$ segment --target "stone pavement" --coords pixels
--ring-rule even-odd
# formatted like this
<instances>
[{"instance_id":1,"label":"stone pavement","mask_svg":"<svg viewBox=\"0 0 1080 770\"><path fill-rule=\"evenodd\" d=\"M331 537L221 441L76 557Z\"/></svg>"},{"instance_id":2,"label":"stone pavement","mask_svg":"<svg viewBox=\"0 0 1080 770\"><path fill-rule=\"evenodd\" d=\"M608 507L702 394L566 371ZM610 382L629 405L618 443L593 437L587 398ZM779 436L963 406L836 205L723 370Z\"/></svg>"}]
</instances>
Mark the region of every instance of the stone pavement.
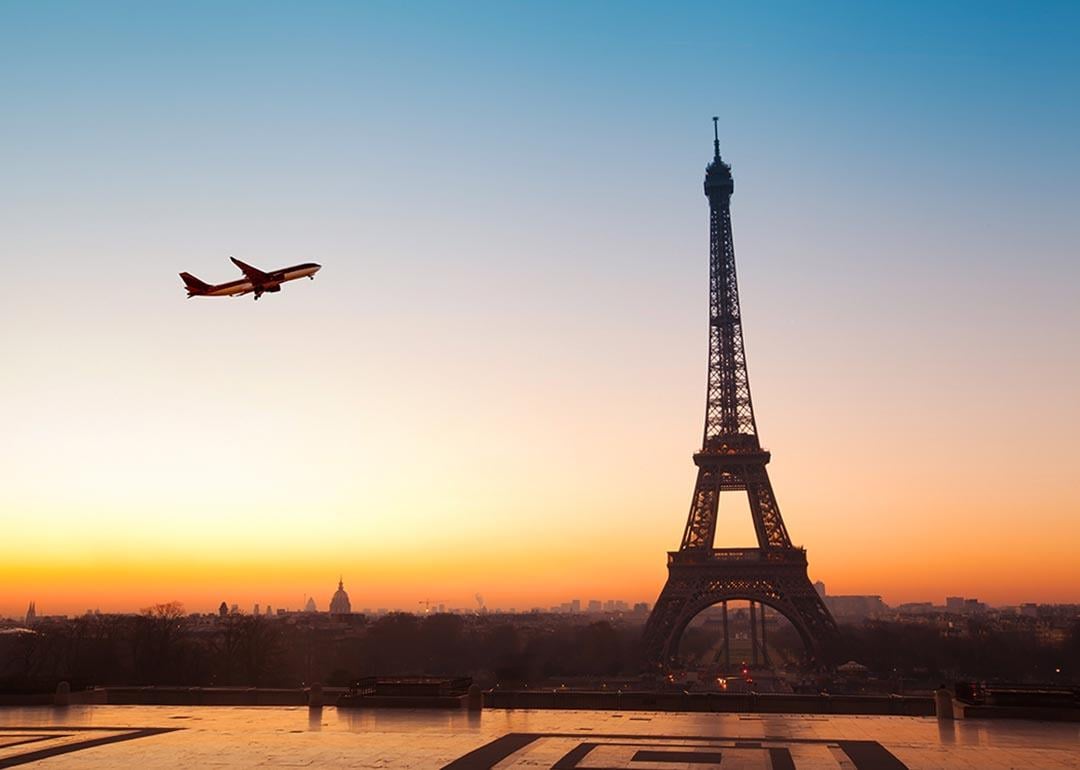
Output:
<instances>
[{"instance_id":1,"label":"stone pavement","mask_svg":"<svg viewBox=\"0 0 1080 770\"><path fill-rule=\"evenodd\" d=\"M118 768L233 767L437 768L479 770L483 768L693 770L808 769L887 770L945 768L1049 770L1080 767L1080 724L999 720L939 722L932 718L877 716L767 715L536 710L487 710L480 714L387 709L351 710L268 707L74 706L70 707L0 708L0 767Z\"/></svg>"}]
</instances>

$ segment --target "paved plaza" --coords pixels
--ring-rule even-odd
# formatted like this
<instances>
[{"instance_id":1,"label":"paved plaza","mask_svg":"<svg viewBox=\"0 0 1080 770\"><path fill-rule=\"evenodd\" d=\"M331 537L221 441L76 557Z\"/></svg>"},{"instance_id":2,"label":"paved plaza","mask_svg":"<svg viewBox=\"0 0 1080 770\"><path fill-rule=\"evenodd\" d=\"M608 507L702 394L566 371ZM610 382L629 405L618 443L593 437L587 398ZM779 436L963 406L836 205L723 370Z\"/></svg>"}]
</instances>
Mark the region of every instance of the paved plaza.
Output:
<instances>
[{"instance_id":1,"label":"paved plaza","mask_svg":"<svg viewBox=\"0 0 1080 770\"><path fill-rule=\"evenodd\" d=\"M689 770L814 769L897 770L901 768L1022 768L1026 770L1080 768L1080 724L998 720L946 722L916 717L650 713L646 712L489 710L479 713L402 710L353 710L264 707L75 706L64 708L0 708L0 767L118 768L232 767L449 768L464 770L487 768L627 768L645 770Z\"/></svg>"}]
</instances>

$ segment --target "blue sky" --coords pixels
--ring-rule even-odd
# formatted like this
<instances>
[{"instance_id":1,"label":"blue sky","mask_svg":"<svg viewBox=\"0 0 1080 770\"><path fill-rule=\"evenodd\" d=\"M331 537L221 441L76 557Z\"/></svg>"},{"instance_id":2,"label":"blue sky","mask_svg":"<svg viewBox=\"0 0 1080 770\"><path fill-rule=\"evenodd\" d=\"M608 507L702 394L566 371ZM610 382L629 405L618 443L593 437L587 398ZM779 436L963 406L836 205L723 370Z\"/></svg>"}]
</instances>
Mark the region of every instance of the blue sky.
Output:
<instances>
[{"instance_id":1,"label":"blue sky","mask_svg":"<svg viewBox=\"0 0 1080 770\"><path fill-rule=\"evenodd\" d=\"M190 558L227 510L229 535L271 552L289 543L309 556L330 539L385 559L409 544L407 499L419 493L431 545L525 543L517 558L549 562L560 541L630 530L622 556L574 579L600 592L608 579L647 601L682 526L700 429L705 342L706 212L701 183L715 113L736 181L733 209L751 376L762 436L776 453L774 476L789 527L830 585L908 600L950 590L1015 600L1005 582L1029 574L1022 595L1037 599L1080 575L1004 571L996 579L932 553L924 585L900 581L904 554L944 520L941 540L978 534L987 550L1051 548L1076 539L1079 498L1067 481L1076 463L1080 244L1080 7L1073 3L147 3L5 2L0 5L0 254L6 277L0 285L1 421L18 440L0 448L14 481L0 489L0 523L76 575L81 546L125 537L167 560ZM314 259L325 266L318 279L259 301L186 301L176 273L184 269L214 283L234 277L228 254L267 268ZM1001 451L1015 442L1044 449L1028 487L1001 484L1016 471ZM863 560L883 518L892 526L896 559ZM534 585L508 580L504 604L555 601ZM129 572L160 592L172 591L168 578L134 561ZM461 596L498 593L458 564ZM397 602L390 573L383 588L371 574L373 603ZM49 516L71 532L53 541L31 523ZM411 488L415 464L438 467L423 493ZM1047 525L1018 535L1015 522L1035 509ZM312 590L302 569L287 576L298 593ZM165 500L169 516L145 520Z\"/></svg>"}]
</instances>

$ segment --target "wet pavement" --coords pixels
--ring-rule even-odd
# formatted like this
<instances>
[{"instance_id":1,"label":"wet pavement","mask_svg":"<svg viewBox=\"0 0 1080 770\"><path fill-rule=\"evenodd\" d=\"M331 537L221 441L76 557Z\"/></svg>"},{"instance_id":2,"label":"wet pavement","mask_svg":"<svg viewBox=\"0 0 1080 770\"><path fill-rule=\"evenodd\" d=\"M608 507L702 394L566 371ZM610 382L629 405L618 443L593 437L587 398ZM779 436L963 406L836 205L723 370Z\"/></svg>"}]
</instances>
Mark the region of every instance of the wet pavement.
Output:
<instances>
[{"instance_id":1,"label":"wet pavement","mask_svg":"<svg viewBox=\"0 0 1080 770\"><path fill-rule=\"evenodd\" d=\"M227 767L453 768L459 770L490 768L630 768L644 770L688 770L813 769L898 770L905 768L1021 768L1028 770L1080 768L1080 724L1008 720L970 720L940 723L932 717L784 715L535 710L486 710L481 713L383 709L362 710L253 707L97 706L0 708L0 767L140 768Z\"/></svg>"}]
</instances>

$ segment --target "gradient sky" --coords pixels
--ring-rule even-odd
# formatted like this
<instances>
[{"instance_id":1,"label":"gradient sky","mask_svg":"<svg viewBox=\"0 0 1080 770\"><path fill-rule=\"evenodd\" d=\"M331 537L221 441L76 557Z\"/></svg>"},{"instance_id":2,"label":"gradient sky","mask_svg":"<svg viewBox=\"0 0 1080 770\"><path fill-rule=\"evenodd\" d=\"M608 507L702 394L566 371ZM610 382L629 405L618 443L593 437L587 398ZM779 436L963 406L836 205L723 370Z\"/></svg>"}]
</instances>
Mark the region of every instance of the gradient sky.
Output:
<instances>
[{"instance_id":1,"label":"gradient sky","mask_svg":"<svg viewBox=\"0 0 1080 770\"><path fill-rule=\"evenodd\" d=\"M580 597L654 601L685 522L701 429L706 354L707 206L701 187L715 113L736 181L733 212L750 373L759 425L786 525L831 593L876 593L893 603L962 594L993 602L1080 601L1080 359L1080 5L1043 3L94 3L0 3L0 614L21 614L32 598L43 613L130 609L174 598L199 611L226 601L298 608L309 593L324 607L341 573L356 607L416 607L419 600L525 608ZM185 299L178 270L215 282L235 278L228 254L269 269L312 259L325 265L318 278L261 299ZM748 544L745 504L723 502L721 546Z\"/></svg>"}]
</instances>

